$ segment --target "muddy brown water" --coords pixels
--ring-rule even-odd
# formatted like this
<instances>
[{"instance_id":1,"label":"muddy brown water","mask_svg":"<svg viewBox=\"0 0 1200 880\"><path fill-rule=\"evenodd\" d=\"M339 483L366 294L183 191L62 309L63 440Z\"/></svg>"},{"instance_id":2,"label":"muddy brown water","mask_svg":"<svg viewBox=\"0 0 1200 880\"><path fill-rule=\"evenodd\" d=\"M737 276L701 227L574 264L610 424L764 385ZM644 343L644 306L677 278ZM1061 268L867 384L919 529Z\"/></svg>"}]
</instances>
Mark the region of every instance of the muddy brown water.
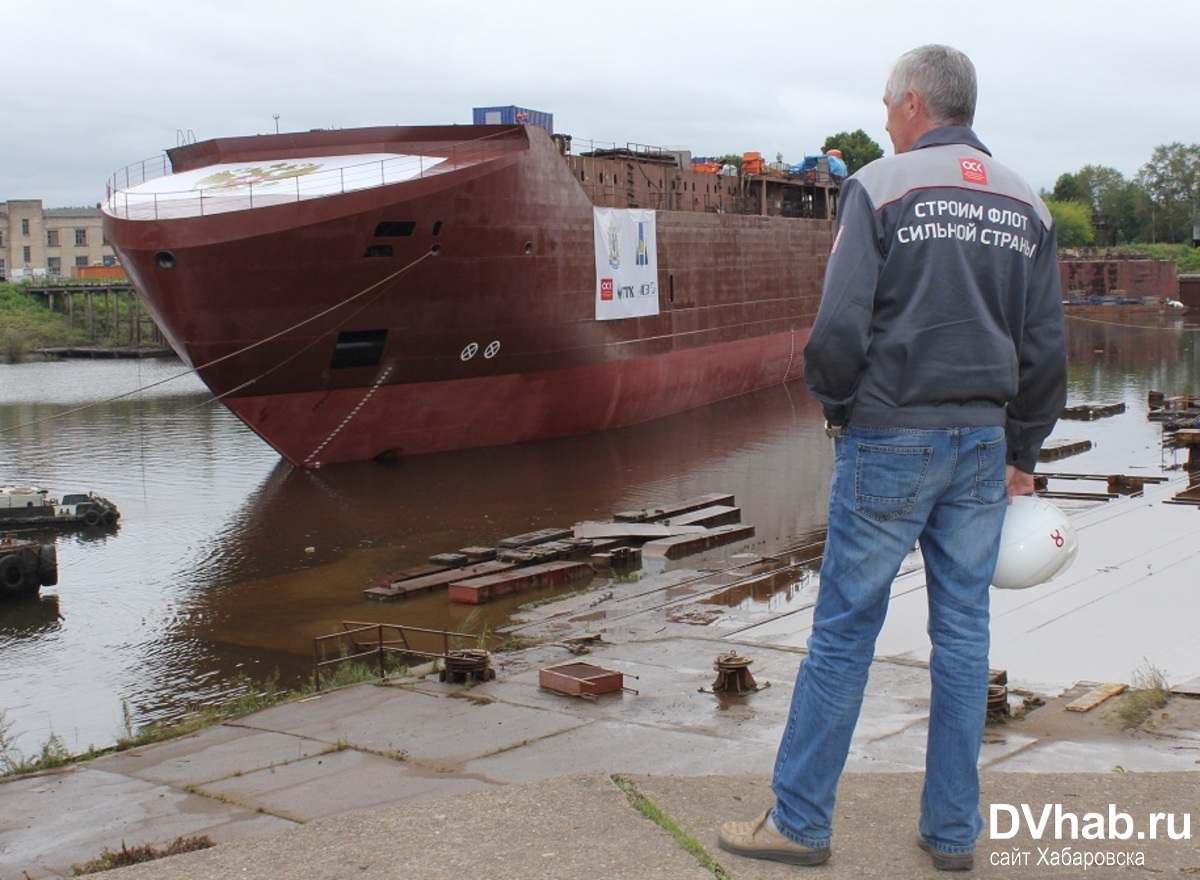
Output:
<instances>
[{"instance_id":1,"label":"muddy brown water","mask_svg":"<svg viewBox=\"0 0 1200 880\"><path fill-rule=\"evenodd\" d=\"M819 410L798 382L632 428L585 437L417 458L396 465L348 464L315 471L293 470L208 395L174 360L34 363L0 366L0 483L37 484L61 493L92 489L115 501L123 515L115 531L79 530L45 535L59 546L60 583L35 598L0 605L0 708L10 741L28 755L54 734L73 750L109 745L131 725L175 718L194 706L224 699L239 688L239 675L297 685L311 675L312 638L337 630L345 619L475 631L502 626L519 604L552 596L548 589L474 608L448 603L444 591L384 605L363 600L362 589L387 572L419 564L431 555L518 534L713 492L731 492L757 535L746 549L761 553L808 542L823 529L831 452ZM1158 426L1146 418L1148 392L1200 393L1196 326L1182 319L1126 327L1115 314L1112 320L1070 321L1070 403L1127 403L1126 415L1089 422L1060 422L1053 439L1091 439L1092 451L1043 466L1044 471L1157 474L1181 459L1160 449ZM783 580L777 590L735 598L784 611L796 584ZM111 402L111 395L147 389Z\"/></svg>"}]
</instances>

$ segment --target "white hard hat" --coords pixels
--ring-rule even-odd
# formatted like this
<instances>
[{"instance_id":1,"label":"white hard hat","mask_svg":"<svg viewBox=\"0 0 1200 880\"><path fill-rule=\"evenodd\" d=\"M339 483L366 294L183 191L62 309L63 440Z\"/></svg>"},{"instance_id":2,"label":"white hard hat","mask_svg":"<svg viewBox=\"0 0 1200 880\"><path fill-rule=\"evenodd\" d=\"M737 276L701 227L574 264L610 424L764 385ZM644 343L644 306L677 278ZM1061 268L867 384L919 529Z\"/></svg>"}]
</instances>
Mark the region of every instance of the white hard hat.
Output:
<instances>
[{"instance_id":1,"label":"white hard hat","mask_svg":"<svg viewBox=\"0 0 1200 880\"><path fill-rule=\"evenodd\" d=\"M1074 559L1078 549L1078 539L1068 517L1057 507L1044 499L1034 495L1013 497L1007 510L1001 534L999 556L991 584L1002 589L1025 589L1048 581L1068 568Z\"/></svg>"}]
</instances>

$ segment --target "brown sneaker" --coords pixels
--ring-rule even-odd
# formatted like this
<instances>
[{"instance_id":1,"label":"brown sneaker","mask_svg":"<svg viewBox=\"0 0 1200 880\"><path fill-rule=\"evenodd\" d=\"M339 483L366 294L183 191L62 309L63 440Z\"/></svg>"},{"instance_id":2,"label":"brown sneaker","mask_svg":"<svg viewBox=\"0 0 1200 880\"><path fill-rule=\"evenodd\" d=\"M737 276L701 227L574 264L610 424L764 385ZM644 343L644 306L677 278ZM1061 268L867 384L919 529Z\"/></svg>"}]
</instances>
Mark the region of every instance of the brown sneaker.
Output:
<instances>
[{"instance_id":1,"label":"brown sneaker","mask_svg":"<svg viewBox=\"0 0 1200 880\"><path fill-rule=\"evenodd\" d=\"M795 843L769 826L767 822L770 809L753 822L730 822L723 824L718 835L718 845L723 850L744 857L777 861L795 865L809 866L822 864L830 858L831 852L830 847L812 848Z\"/></svg>"},{"instance_id":2,"label":"brown sneaker","mask_svg":"<svg viewBox=\"0 0 1200 880\"><path fill-rule=\"evenodd\" d=\"M947 853L936 849L923 838L919 838L918 843L919 847L931 856L934 868L943 871L969 871L974 869L974 853L959 854Z\"/></svg>"}]
</instances>

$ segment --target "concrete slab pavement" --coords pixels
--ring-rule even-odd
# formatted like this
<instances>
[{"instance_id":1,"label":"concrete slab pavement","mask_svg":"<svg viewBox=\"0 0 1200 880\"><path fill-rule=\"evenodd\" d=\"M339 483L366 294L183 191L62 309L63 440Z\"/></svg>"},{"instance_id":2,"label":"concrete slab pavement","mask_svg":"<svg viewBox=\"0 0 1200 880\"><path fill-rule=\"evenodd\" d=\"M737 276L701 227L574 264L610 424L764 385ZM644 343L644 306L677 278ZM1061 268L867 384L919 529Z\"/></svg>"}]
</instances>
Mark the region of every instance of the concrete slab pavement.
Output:
<instances>
[{"instance_id":1,"label":"concrete slab pavement","mask_svg":"<svg viewBox=\"0 0 1200 880\"><path fill-rule=\"evenodd\" d=\"M513 785L425 803L339 817L254 841L243 841L109 873L110 880L228 880L233 877L261 880L338 880L352 876L358 880L461 880L474 877L554 880L712 880L712 874L675 843L664 830L635 811L626 796L605 773L589 773L523 785Z\"/></svg>"},{"instance_id":2,"label":"concrete slab pavement","mask_svg":"<svg viewBox=\"0 0 1200 880\"><path fill-rule=\"evenodd\" d=\"M1082 820L1087 813L1102 814L1107 822L1110 806L1130 817L1129 839L1090 840L1069 838L1070 821L1064 820L1065 833L1057 836L1053 811L1038 840L1033 837L1023 817L1017 826L1003 807L997 811L997 831L1014 836L992 840L987 830L981 837L972 878L1081 878L1179 877L1200 874L1200 835L1193 833L1190 839L1171 839L1165 819L1154 826L1156 837L1138 839L1137 834L1151 834L1151 813L1174 814L1176 835L1183 831L1182 816L1197 813L1197 777L1181 774L984 773L981 780L985 822L992 804L1011 806L1019 812L1023 803L1031 806L1038 821L1046 805L1058 805ZM839 786L832 859L818 868L804 869L741 858L718 850L716 836L722 821L754 819L773 802L767 776L716 776L706 777L634 776L629 780L643 796L674 818L714 856L723 870L735 880L781 880L802 875L827 880L850 878L910 878L946 876L932 869L929 857L916 847L921 775L913 773L847 773ZM1141 858L1141 866L1062 864L1065 846L1073 853L1097 855L1112 852L1115 858ZM1121 819L1110 826L1120 835L1126 832Z\"/></svg>"},{"instance_id":3,"label":"concrete slab pavement","mask_svg":"<svg viewBox=\"0 0 1200 880\"><path fill-rule=\"evenodd\" d=\"M217 850L156 863L128 876L370 877L374 876L689 877L698 869L693 859L629 805L609 774L634 774L651 799L687 827L733 877L783 876L780 868L716 855L714 832L720 820L751 818L770 801L765 789L799 661L811 579L800 574L793 596L800 605L748 629L737 607L712 600L738 578L728 572L676 570L612 587L610 599L579 596L542 609L521 631L531 647L496 656L497 680L471 685L444 683L431 676L346 688L283 704L183 738L0 784L0 880L61 876L103 850L206 833L221 844ZM1059 682L1037 711L988 728L981 764L989 773L988 797L1014 804L1078 803L1082 812L1108 806L1183 815L1200 807L1200 701L1178 698L1137 729L1125 730L1107 704L1085 715L1065 711L1065 703L1091 686ZM814 876L918 876L929 867L912 842L928 715L928 672L912 640L874 663L839 805L839 840L857 842ZM614 693L589 702L539 688L538 669L575 659L622 671L634 693ZM714 658L732 649L750 657L759 692L734 698L711 694ZM1181 841L1149 844L1167 870L1200 874L1200 858ZM1152 575L1176 594L1191 551L1177 535L1169 542L1176 564ZM562 638L600 635L585 658L576 658ZM1047 866L1006 865L996 876L1046 876ZM1068 640L1062 609L1053 616L1059 642ZM1174 622L1172 651L1188 642ZM1153 631L1137 630L1142 645L1154 646ZM1089 650L1097 648L1077 632L1070 639ZM911 572L896 582L911 593ZM179 862L200 873L172 873ZM1029 620L1027 631L1049 638ZM1010 675L1010 688L1028 686Z\"/></svg>"},{"instance_id":4,"label":"concrete slab pavement","mask_svg":"<svg viewBox=\"0 0 1200 880\"><path fill-rule=\"evenodd\" d=\"M204 835L224 841L259 837L296 826L294 822L163 784L153 783L83 764L66 770L7 781L0 789L0 877L4 880L68 876L73 866L99 856L103 848L119 849L123 840L132 846L148 842L163 844L178 837Z\"/></svg>"}]
</instances>

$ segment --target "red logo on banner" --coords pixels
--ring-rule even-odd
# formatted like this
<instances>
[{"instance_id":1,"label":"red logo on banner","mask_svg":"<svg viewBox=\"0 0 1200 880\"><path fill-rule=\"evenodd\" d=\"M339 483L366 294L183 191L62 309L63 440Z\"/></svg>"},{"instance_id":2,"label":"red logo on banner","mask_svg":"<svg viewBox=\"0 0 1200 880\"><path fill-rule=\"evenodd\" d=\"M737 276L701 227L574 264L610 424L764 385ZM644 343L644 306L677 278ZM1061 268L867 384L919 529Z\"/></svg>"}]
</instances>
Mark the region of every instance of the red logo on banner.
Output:
<instances>
[{"instance_id":1,"label":"red logo on banner","mask_svg":"<svg viewBox=\"0 0 1200 880\"><path fill-rule=\"evenodd\" d=\"M965 182L983 185L988 184L987 172L984 164L980 159L964 158L960 158L959 161L962 177Z\"/></svg>"},{"instance_id":2,"label":"red logo on banner","mask_svg":"<svg viewBox=\"0 0 1200 880\"><path fill-rule=\"evenodd\" d=\"M614 280L610 278L605 278L600 280L600 297L601 301L612 301L614 298Z\"/></svg>"}]
</instances>

